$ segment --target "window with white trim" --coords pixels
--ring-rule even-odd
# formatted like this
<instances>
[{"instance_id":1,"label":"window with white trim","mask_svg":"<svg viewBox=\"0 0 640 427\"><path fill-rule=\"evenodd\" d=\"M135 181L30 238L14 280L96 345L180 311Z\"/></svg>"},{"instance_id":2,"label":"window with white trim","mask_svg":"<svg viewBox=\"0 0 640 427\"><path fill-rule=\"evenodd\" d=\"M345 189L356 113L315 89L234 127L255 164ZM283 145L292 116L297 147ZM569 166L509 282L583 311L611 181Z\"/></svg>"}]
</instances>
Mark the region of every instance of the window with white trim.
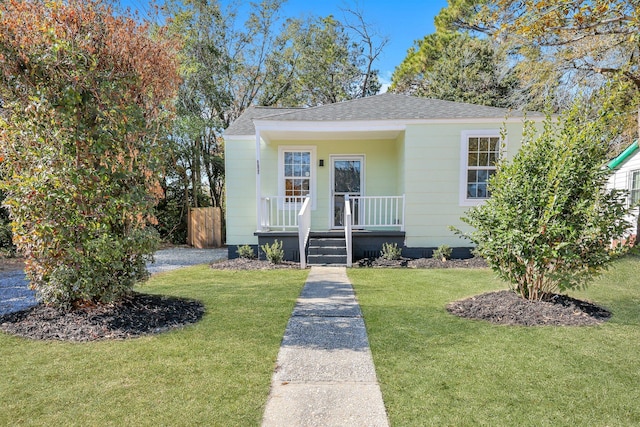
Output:
<instances>
[{"instance_id":1,"label":"window with white trim","mask_svg":"<svg viewBox=\"0 0 640 427\"><path fill-rule=\"evenodd\" d=\"M300 204L307 195L313 195L315 186L315 147L285 147L279 148L279 190L280 196L284 196L284 202L292 206Z\"/></svg>"},{"instance_id":2,"label":"window with white trim","mask_svg":"<svg viewBox=\"0 0 640 427\"><path fill-rule=\"evenodd\" d=\"M640 201L640 170L630 171L629 195L630 206L636 206Z\"/></svg>"},{"instance_id":3,"label":"window with white trim","mask_svg":"<svg viewBox=\"0 0 640 427\"><path fill-rule=\"evenodd\" d=\"M283 174L284 178L285 196L287 196L287 202L291 198L300 198L308 195L310 191L311 171L311 152L307 151L284 151L284 172Z\"/></svg>"},{"instance_id":4,"label":"window with white trim","mask_svg":"<svg viewBox=\"0 0 640 427\"><path fill-rule=\"evenodd\" d=\"M501 152L501 139L497 131L470 131L462 133L461 172L461 194L460 200L462 205L472 205L480 203L490 197L490 192L488 188L489 179L496 173L497 167L497 163L500 158Z\"/></svg>"}]
</instances>

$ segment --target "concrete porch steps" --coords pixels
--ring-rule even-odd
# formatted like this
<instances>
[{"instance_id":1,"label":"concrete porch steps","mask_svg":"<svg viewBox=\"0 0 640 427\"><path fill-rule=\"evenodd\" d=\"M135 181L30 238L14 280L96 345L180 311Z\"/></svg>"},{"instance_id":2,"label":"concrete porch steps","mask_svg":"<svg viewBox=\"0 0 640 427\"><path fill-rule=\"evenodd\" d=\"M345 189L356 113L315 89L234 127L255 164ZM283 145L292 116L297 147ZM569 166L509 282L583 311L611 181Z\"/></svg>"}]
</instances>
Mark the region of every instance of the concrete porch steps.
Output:
<instances>
[{"instance_id":1,"label":"concrete porch steps","mask_svg":"<svg viewBox=\"0 0 640 427\"><path fill-rule=\"evenodd\" d=\"M321 237L311 236L309 240L307 263L310 265L346 265L347 259L346 242L344 237Z\"/></svg>"}]
</instances>

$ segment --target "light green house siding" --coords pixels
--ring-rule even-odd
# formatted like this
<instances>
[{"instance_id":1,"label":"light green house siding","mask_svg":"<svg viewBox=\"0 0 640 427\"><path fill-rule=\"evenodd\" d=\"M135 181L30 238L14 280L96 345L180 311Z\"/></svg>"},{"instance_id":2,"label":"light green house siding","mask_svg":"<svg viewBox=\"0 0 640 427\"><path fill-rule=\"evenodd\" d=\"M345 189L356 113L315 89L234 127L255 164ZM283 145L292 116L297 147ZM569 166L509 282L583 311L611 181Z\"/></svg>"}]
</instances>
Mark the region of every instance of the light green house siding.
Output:
<instances>
[{"instance_id":1,"label":"light green house siding","mask_svg":"<svg viewBox=\"0 0 640 427\"><path fill-rule=\"evenodd\" d=\"M464 230L468 229L460 219L469 207L460 205L461 182L462 136L464 131L493 130L498 134L502 123L460 123L407 125L404 138L403 178L406 200L405 226L407 247L437 247L444 244L454 247L468 246L469 242L462 239L450 231L449 227L454 226ZM506 126L507 130L507 157L511 156L518 150L521 138L522 123L511 123Z\"/></svg>"},{"instance_id":2,"label":"light green house siding","mask_svg":"<svg viewBox=\"0 0 640 427\"><path fill-rule=\"evenodd\" d=\"M256 163L255 138L226 138L227 147L225 155L226 191L226 219L227 231L226 240L228 245L258 244L258 239L252 234L257 230L256 185Z\"/></svg>"}]
</instances>

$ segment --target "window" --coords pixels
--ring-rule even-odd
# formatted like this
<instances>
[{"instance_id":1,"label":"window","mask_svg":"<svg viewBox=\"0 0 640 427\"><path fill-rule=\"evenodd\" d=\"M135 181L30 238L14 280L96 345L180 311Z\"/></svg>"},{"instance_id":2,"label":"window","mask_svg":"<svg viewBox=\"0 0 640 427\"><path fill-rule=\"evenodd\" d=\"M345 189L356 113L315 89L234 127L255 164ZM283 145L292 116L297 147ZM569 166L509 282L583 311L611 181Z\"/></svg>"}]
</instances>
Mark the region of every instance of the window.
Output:
<instances>
[{"instance_id":1,"label":"window","mask_svg":"<svg viewBox=\"0 0 640 427\"><path fill-rule=\"evenodd\" d=\"M284 173L285 195L288 201L294 198L300 198L309 195L311 174L311 153L307 151L284 151Z\"/></svg>"},{"instance_id":2,"label":"window","mask_svg":"<svg viewBox=\"0 0 640 427\"><path fill-rule=\"evenodd\" d=\"M280 195L284 197L284 202L288 204L294 204L301 203L303 198L314 193L315 161L315 149L311 147L310 148L298 147L280 147L279 175L280 179Z\"/></svg>"},{"instance_id":3,"label":"window","mask_svg":"<svg viewBox=\"0 0 640 427\"><path fill-rule=\"evenodd\" d=\"M477 204L490 197L490 193L488 189L488 181L496 172L496 165L500 157L501 145L501 140L497 131L479 131L477 132L463 132L462 140L461 179L461 195L460 200L462 205L472 205Z\"/></svg>"},{"instance_id":4,"label":"window","mask_svg":"<svg viewBox=\"0 0 640 427\"><path fill-rule=\"evenodd\" d=\"M630 194L629 196L630 206L634 206L640 202L640 170L630 171L630 181L629 190Z\"/></svg>"}]
</instances>

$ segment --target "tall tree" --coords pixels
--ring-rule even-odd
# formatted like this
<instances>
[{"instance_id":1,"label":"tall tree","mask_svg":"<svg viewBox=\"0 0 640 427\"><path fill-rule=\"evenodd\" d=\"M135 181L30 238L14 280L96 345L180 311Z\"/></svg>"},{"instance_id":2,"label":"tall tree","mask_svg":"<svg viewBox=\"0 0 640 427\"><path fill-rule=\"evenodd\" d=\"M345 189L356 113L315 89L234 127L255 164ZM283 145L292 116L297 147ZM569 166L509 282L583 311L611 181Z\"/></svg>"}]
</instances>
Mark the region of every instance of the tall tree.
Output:
<instances>
[{"instance_id":1,"label":"tall tree","mask_svg":"<svg viewBox=\"0 0 640 427\"><path fill-rule=\"evenodd\" d=\"M107 3L100 0L7 0L0 3L0 94L4 109L0 122L0 156L3 179L2 184L13 223L14 242L26 259L26 274L44 302L68 308L78 304L113 301L129 293L136 282L147 278L146 264L157 246L157 235L148 225L154 223L153 208L159 196L159 182L166 146L161 137L168 121L179 82L176 57L177 45L158 32L152 37L148 27L123 14L115 14Z\"/></svg>"},{"instance_id":2,"label":"tall tree","mask_svg":"<svg viewBox=\"0 0 640 427\"><path fill-rule=\"evenodd\" d=\"M622 98L628 101L626 108L627 135L631 138L637 136L640 125L640 18L640 3L636 0L559 0L551 2L546 0L451 0L448 7L436 19L441 27L463 29L485 33L509 47L521 59L520 76L538 84L544 80L561 82L559 86L569 98L576 96L576 87L589 94L597 95L603 85L612 85ZM556 73L538 74L537 70L540 63L551 64ZM637 120L628 120L629 115L636 116Z\"/></svg>"},{"instance_id":3,"label":"tall tree","mask_svg":"<svg viewBox=\"0 0 640 427\"><path fill-rule=\"evenodd\" d=\"M205 182L213 206L223 206L224 182L224 145L221 133L249 106L256 103L267 81L275 81L269 75L267 63L279 45L276 31L279 11L283 0L266 0L259 3L252 3L246 21L238 23L238 4L233 4L224 9L217 0L168 0L164 6L164 12L169 19L171 32L183 39L183 47L181 54L181 74L183 78L177 105L178 116L172 135L176 154L174 176L182 182L185 204L198 207Z\"/></svg>"},{"instance_id":4,"label":"tall tree","mask_svg":"<svg viewBox=\"0 0 640 427\"><path fill-rule=\"evenodd\" d=\"M505 55L495 48L489 40L476 38L462 33L439 32L427 36L410 49L405 59L396 69L392 78L391 91L447 100L503 107L512 107L516 101L514 94L519 82L512 69L507 63Z\"/></svg>"},{"instance_id":5,"label":"tall tree","mask_svg":"<svg viewBox=\"0 0 640 427\"><path fill-rule=\"evenodd\" d=\"M363 97L377 94L381 87L378 76L378 71L374 67L375 62L383 52L389 41L388 37L379 34L366 20L362 9L357 8L344 10L345 14L345 27L351 31L360 41L356 40L356 44L360 46L360 59L362 74L360 89L360 97Z\"/></svg>"},{"instance_id":6,"label":"tall tree","mask_svg":"<svg viewBox=\"0 0 640 427\"><path fill-rule=\"evenodd\" d=\"M376 94L380 88L377 70L373 69L373 63L379 55L382 48L372 37L365 22L361 21L348 28L332 16L318 19L314 18L305 21L297 19L289 19L286 28L279 39L281 48L270 60L269 65L274 72L270 74L276 78L267 88L261 99L263 103L287 106L314 106L343 101ZM350 33L349 28L358 30L355 35Z\"/></svg>"}]
</instances>

